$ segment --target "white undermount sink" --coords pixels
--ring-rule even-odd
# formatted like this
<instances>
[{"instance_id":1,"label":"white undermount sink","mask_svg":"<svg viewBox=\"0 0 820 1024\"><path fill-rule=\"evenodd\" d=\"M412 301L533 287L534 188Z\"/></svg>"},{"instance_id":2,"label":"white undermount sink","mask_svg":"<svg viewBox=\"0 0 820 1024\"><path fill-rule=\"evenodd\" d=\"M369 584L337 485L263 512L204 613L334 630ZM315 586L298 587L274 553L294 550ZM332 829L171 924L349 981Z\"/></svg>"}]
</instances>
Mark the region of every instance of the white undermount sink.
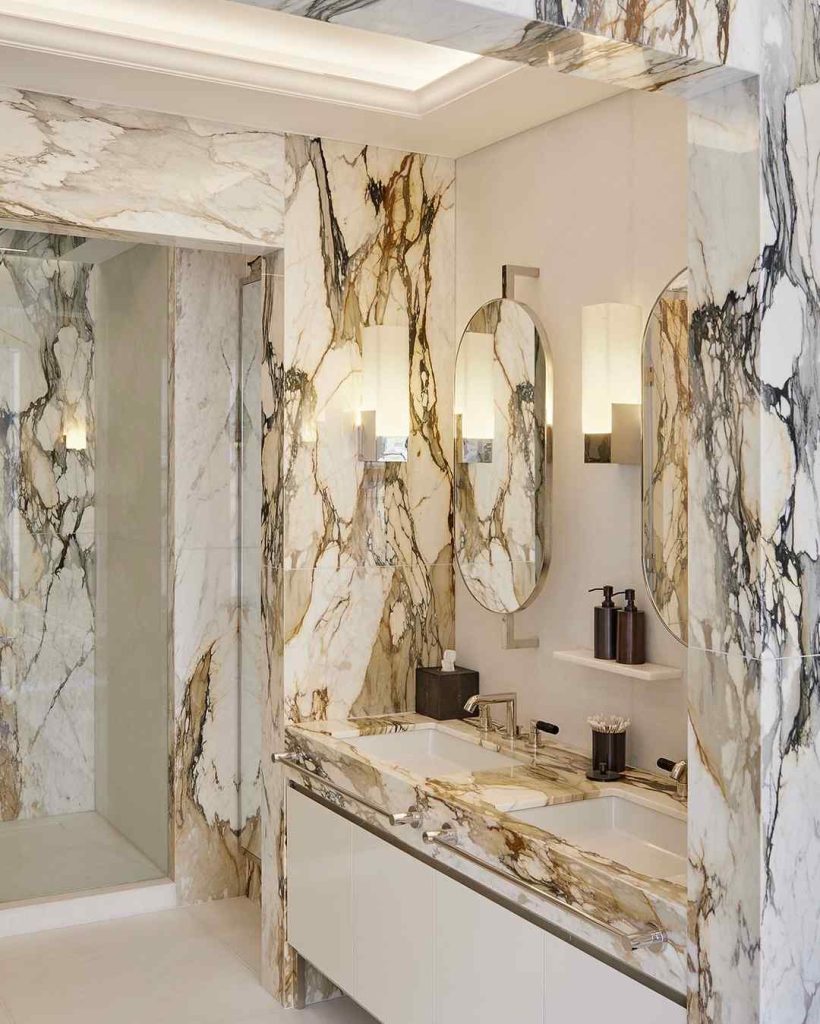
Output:
<instances>
[{"instance_id":1,"label":"white undermount sink","mask_svg":"<svg viewBox=\"0 0 820 1024\"><path fill-rule=\"evenodd\" d=\"M520 766L520 762L516 760L433 728L429 728L349 738L346 742L368 757L406 770L414 774L428 778L437 778L474 772L499 770Z\"/></svg>"},{"instance_id":2,"label":"white undermount sink","mask_svg":"<svg viewBox=\"0 0 820 1024\"><path fill-rule=\"evenodd\" d=\"M514 812L511 816L517 820L537 827L566 840L580 848L600 855L644 875L685 884L687 859L687 827L685 818L646 806L613 793L580 801Z\"/></svg>"}]
</instances>

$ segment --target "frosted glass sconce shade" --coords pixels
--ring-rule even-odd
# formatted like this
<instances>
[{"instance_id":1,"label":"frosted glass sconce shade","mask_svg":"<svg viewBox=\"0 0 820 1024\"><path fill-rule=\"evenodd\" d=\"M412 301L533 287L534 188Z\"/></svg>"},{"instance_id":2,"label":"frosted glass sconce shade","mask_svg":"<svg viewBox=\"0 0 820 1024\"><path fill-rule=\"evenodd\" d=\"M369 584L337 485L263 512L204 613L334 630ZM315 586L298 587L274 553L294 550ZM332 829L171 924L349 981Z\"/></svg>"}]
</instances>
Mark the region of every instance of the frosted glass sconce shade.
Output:
<instances>
[{"instance_id":1,"label":"frosted glass sconce shade","mask_svg":"<svg viewBox=\"0 0 820 1024\"><path fill-rule=\"evenodd\" d=\"M641 353L642 317L640 306L605 303L582 308L582 427L585 437L585 462L640 462ZM613 423L617 429L617 437L613 437Z\"/></svg>"},{"instance_id":2,"label":"frosted glass sconce shade","mask_svg":"<svg viewBox=\"0 0 820 1024\"><path fill-rule=\"evenodd\" d=\"M409 334L407 327L381 326L362 327L362 436L361 454L364 461L406 461L408 438L410 430L409 388L410 369Z\"/></svg>"}]
</instances>

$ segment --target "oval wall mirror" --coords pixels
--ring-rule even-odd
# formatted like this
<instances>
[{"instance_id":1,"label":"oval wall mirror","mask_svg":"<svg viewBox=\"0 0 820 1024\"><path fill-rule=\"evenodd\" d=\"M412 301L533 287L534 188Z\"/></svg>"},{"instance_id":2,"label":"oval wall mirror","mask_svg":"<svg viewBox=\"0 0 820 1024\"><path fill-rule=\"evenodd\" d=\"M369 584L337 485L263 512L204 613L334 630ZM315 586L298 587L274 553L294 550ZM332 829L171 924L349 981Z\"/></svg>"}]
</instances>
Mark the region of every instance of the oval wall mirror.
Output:
<instances>
[{"instance_id":1,"label":"oval wall mirror","mask_svg":"<svg viewBox=\"0 0 820 1024\"><path fill-rule=\"evenodd\" d=\"M493 612L508 614L525 607L535 596L550 564L552 366L548 339L529 307L509 297L486 302L471 318L460 341L456 365L455 424L455 517L456 560L468 590L481 605Z\"/></svg>"},{"instance_id":2,"label":"oval wall mirror","mask_svg":"<svg viewBox=\"0 0 820 1024\"><path fill-rule=\"evenodd\" d=\"M688 307L687 270L682 270L661 292L648 318L643 339L643 417L642 558L647 588L659 616L670 632L686 646L688 642L688 437L691 400L688 367L689 312Z\"/></svg>"}]
</instances>

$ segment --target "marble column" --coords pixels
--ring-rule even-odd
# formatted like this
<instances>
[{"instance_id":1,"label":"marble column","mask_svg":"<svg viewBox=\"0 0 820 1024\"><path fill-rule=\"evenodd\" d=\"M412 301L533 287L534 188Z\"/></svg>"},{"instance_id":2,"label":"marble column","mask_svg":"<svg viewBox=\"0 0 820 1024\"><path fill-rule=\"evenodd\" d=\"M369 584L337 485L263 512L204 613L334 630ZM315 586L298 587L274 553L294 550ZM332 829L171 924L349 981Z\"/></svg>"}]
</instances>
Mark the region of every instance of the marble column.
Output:
<instances>
[{"instance_id":1,"label":"marble column","mask_svg":"<svg viewBox=\"0 0 820 1024\"><path fill-rule=\"evenodd\" d=\"M416 666L435 664L454 639L454 589L452 547L452 393L454 354L454 168L451 161L290 135L286 141L287 201L285 220L284 281L273 276L269 338L264 347L263 401L264 551L263 603L267 623L268 677L263 764L269 765L269 753L282 747L286 722L385 713L413 708ZM406 328L410 367L407 395L410 427L407 463L367 464L359 461L355 423L362 371L362 329L379 324ZM266 983L289 1005L295 997L294 961L284 937L286 859L281 772L266 767L263 819L265 823L263 878L276 878L279 887L264 885L263 920ZM325 980L310 971L306 980L308 1001L327 992Z\"/></svg>"}]
</instances>

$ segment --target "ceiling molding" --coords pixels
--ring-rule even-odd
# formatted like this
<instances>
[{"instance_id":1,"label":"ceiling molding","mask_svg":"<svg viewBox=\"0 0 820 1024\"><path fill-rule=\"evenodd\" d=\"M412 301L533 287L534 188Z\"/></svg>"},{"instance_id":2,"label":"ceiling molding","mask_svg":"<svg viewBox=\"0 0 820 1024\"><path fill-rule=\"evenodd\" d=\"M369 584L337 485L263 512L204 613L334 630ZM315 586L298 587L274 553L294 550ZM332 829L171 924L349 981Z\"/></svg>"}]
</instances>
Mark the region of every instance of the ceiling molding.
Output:
<instances>
[{"instance_id":1,"label":"ceiling molding","mask_svg":"<svg viewBox=\"0 0 820 1024\"><path fill-rule=\"evenodd\" d=\"M135 38L112 32L27 18L13 14L0 13L0 41L3 45L32 52L72 58L120 67L151 71L279 95L297 97L391 114L398 117L419 118L519 69L517 65L481 60L470 62L420 89L412 90L328 74L319 74L238 56L221 54L180 44Z\"/></svg>"}]
</instances>

